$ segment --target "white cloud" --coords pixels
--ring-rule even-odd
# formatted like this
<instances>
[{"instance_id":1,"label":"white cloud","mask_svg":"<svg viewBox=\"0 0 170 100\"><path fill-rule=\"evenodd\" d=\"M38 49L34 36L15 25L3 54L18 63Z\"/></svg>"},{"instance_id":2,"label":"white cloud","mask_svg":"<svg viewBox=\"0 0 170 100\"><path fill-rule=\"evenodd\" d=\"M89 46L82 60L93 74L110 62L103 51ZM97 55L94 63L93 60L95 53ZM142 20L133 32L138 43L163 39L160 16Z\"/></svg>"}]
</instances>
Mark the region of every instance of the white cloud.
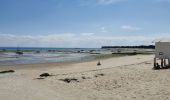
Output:
<instances>
[{"instance_id":1,"label":"white cloud","mask_svg":"<svg viewBox=\"0 0 170 100\"><path fill-rule=\"evenodd\" d=\"M128 31L137 31L141 30L141 28L129 25L124 25L120 27L122 29Z\"/></svg>"},{"instance_id":2,"label":"white cloud","mask_svg":"<svg viewBox=\"0 0 170 100\"><path fill-rule=\"evenodd\" d=\"M66 33L64 34L58 34L42 35L20 35L4 34L0 34L0 46L18 46L16 45L23 46L36 46L40 47L47 46L47 47L50 46L48 47L53 46L62 46L62 44L66 44L71 42L69 40L75 36L74 34Z\"/></svg>"},{"instance_id":3,"label":"white cloud","mask_svg":"<svg viewBox=\"0 0 170 100\"><path fill-rule=\"evenodd\" d=\"M101 32L107 32L106 27L101 27Z\"/></svg>"},{"instance_id":4,"label":"white cloud","mask_svg":"<svg viewBox=\"0 0 170 100\"><path fill-rule=\"evenodd\" d=\"M124 1L128 1L126 0L77 0L80 6L84 6L95 5L108 5L118 3Z\"/></svg>"},{"instance_id":5,"label":"white cloud","mask_svg":"<svg viewBox=\"0 0 170 100\"><path fill-rule=\"evenodd\" d=\"M97 0L98 2L98 4L103 5L107 5L117 3L122 1L126 1L124 0Z\"/></svg>"},{"instance_id":6,"label":"white cloud","mask_svg":"<svg viewBox=\"0 0 170 100\"><path fill-rule=\"evenodd\" d=\"M0 46L12 46L34 47L94 47L100 47L104 45L135 45L150 44L156 38L160 36L161 35L155 36L157 35L153 36L116 36L98 35L94 35L94 33L84 33L80 35L72 34L59 34L41 35L37 35L33 36L29 35L20 35L4 34L0 34Z\"/></svg>"},{"instance_id":7,"label":"white cloud","mask_svg":"<svg viewBox=\"0 0 170 100\"><path fill-rule=\"evenodd\" d=\"M94 33L81 33L82 36L90 36L94 35Z\"/></svg>"}]
</instances>

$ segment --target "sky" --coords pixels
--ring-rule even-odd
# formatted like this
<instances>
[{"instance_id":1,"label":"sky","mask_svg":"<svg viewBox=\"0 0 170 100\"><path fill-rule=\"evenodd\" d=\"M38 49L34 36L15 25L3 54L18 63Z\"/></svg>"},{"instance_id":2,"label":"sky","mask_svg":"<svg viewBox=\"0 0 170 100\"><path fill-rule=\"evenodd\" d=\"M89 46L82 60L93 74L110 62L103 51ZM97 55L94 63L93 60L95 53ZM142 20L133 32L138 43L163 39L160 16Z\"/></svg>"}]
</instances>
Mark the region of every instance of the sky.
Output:
<instances>
[{"instance_id":1,"label":"sky","mask_svg":"<svg viewBox=\"0 0 170 100\"><path fill-rule=\"evenodd\" d=\"M132 45L148 45L153 44L152 41L157 38L168 37L170 34L170 0L0 0L0 47L6 47L10 46L14 47L18 46L23 47L43 47L76 48L82 47L89 48L96 48L103 46Z\"/></svg>"}]
</instances>

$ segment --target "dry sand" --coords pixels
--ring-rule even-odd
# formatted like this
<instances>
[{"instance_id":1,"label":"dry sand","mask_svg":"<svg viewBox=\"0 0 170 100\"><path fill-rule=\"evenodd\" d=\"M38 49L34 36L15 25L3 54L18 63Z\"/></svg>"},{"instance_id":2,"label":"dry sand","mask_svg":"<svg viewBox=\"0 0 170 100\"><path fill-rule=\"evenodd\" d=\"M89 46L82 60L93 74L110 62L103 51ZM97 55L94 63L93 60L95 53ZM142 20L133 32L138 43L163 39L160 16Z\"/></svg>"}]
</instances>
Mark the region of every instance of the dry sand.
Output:
<instances>
[{"instance_id":1,"label":"dry sand","mask_svg":"<svg viewBox=\"0 0 170 100\"><path fill-rule=\"evenodd\" d=\"M129 56L113 58L101 60L101 66L97 66L97 61L86 62L78 63L52 63L40 64L22 65L18 65L14 67L8 66L10 67L5 67L1 66L0 71L3 70L12 69L16 71L13 73L0 74L0 99L3 100L169 100L170 98L170 77L169 79L170 73L170 69L162 70L152 70L153 64L153 55L137 55L135 56ZM36 79L41 74L45 72L47 72L53 75L44 79ZM62 81L67 78L70 79L76 79L69 82L69 83Z\"/></svg>"}]
</instances>

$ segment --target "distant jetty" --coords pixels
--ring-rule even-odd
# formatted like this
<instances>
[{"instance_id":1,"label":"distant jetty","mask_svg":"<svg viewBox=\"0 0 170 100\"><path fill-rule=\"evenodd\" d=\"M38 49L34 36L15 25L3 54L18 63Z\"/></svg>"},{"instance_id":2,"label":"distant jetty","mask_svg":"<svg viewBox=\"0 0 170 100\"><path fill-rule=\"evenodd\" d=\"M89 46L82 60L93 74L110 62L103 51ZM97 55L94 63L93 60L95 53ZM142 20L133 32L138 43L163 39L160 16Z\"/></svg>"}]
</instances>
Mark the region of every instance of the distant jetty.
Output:
<instances>
[{"instance_id":1,"label":"distant jetty","mask_svg":"<svg viewBox=\"0 0 170 100\"><path fill-rule=\"evenodd\" d=\"M117 48L137 48L150 49L155 49L155 46L153 45L142 45L138 46L103 46L100 48L104 49Z\"/></svg>"}]
</instances>

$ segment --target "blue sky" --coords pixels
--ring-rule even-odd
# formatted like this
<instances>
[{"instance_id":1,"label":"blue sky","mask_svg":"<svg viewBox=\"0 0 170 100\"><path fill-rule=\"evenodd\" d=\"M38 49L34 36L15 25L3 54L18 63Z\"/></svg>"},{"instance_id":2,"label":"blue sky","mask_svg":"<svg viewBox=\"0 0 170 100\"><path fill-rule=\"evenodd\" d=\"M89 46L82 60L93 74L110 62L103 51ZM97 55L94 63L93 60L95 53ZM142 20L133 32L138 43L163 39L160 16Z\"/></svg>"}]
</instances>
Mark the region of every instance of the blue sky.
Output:
<instances>
[{"instance_id":1,"label":"blue sky","mask_svg":"<svg viewBox=\"0 0 170 100\"><path fill-rule=\"evenodd\" d=\"M151 44L152 41L157 38L166 37L170 35L170 0L0 0L0 46L12 46L51 47L100 47L103 45L132 45Z\"/></svg>"}]
</instances>

